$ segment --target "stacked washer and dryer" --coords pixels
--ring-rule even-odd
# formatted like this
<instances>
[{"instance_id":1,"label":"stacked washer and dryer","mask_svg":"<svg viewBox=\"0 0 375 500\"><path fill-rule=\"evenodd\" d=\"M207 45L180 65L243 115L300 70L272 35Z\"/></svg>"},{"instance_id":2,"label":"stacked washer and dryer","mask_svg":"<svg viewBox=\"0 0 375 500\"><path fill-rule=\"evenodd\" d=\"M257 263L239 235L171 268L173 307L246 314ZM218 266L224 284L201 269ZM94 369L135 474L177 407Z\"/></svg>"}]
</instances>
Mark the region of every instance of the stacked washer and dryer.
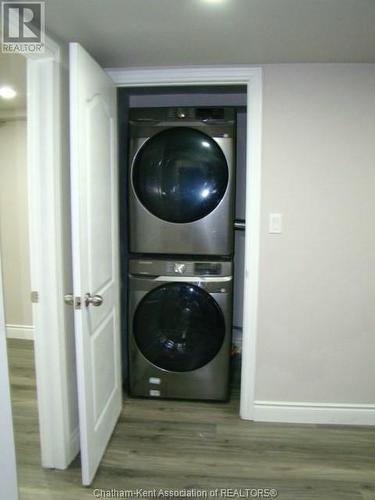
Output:
<instances>
[{"instance_id":1,"label":"stacked washer and dryer","mask_svg":"<svg viewBox=\"0 0 375 500\"><path fill-rule=\"evenodd\" d=\"M186 107L182 108L139 108L130 110L129 189L129 282L128 298L129 338L129 386L131 395L149 397L224 400L228 398L232 321L232 287L233 275L235 172L235 112L233 108Z\"/></svg>"}]
</instances>

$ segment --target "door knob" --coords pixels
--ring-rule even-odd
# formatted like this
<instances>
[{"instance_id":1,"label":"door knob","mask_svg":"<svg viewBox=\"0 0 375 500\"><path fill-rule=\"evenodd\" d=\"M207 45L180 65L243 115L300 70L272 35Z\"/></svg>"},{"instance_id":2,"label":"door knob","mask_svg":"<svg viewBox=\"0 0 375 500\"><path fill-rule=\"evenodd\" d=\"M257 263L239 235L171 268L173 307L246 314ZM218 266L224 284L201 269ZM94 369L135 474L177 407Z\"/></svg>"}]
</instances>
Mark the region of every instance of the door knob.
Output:
<instances>
[{"instance_id":1,"label":"door knob","mask_svg":"<svg viewBox=\"0 0 375 500\"><path fill-rule=\"evenodd\" d=\"M85 306L87 307L90 305L97 307L103 304L103 297L100 295L93 295L93 296L89 293L87 293L84 298Z\"/></svg>"},{"instance_id":2,"label":"door knob","mask_svg":"<svg viewBox=\"0 0 375 500\"><path fill-rule=\"evenodd\" d=\"M81 309L81 297L77 296L75 296L72 294L67 294L65 295L64 296L64 303L67 305L73 306L76 309Z\"/></svg>"}]
</instances>

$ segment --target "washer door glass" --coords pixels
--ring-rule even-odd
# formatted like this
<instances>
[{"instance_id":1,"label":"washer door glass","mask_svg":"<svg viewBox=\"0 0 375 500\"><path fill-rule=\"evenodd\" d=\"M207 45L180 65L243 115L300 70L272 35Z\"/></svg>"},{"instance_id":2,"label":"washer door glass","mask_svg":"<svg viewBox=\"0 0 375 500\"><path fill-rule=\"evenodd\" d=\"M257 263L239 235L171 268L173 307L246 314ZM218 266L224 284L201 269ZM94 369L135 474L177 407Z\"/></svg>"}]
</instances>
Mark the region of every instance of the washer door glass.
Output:
<instances>
[{"instance_id":1,"label":"washer door glass","mask_svg":"<svg viewBox=\"0 0 375 500\"><path fill-rule=\"evenodd\" d=\"M225 194L228 182L228 166L224 155L220 147L212 138L197 130L185 127L175 127L158 133L152 137L141 147L134 161L132 178L134 189L140 201L153 215L168 222L181 223L193 222L206 216L215 209Z\"/></svg>"},{"instance_id":2,"label":"washer door glass","mask_svg":"<svg viewBox=\"0 0 375 500\"><path fill-rule=\"evenodd\" d=\"M197 286L185 283L175 283L164 285L153 290L144 297L137 307L134 318L134 336L137 346L146 359L158 367L172 372L184 372L197 369L209 363L216 355L222 346L225 335L225 324L222 312L215 300L206 292Z\"/></svg>"}]
</instances>

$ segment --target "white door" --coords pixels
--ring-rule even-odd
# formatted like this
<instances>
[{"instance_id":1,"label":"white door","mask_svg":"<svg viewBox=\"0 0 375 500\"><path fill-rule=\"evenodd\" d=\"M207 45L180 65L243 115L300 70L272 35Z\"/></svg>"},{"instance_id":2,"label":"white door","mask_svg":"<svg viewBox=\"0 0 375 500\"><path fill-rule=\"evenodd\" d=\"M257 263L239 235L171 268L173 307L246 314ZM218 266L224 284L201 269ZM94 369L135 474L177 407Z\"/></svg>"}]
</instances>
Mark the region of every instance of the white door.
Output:
<instances>
[{"instance_id":1,"label":"white door","mask_svg":"<svg viewBox=\"0 0 375 500\"><path fill-rule=\"evenodd\" d=\"M70 96L71 158L74 298L78 389L82 476L83 485L89 485L92 481L120 414L122 402L120 343L119 262L117 183L116 104L116 90L113 83L101 68L79 44L71 43L70 48Z\"/></svg>"}]
</instances>

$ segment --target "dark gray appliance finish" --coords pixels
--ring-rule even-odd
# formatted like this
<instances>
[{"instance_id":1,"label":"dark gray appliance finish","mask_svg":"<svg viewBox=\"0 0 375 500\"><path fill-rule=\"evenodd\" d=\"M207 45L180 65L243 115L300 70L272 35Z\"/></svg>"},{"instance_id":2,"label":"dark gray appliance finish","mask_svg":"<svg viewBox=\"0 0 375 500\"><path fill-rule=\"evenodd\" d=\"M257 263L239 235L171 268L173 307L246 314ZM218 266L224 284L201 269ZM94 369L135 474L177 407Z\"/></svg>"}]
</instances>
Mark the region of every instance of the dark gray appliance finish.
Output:
<instances>
[{"instance_id":1,"label":"dark gray appliance finish","mask_svg":"<svg viewBox=\"0 0 375 500\"><path fill-rule=\"evenodd\" d=\"M129 243L130 253L217 256L229 256L233 254L234 237L233 233L235 181L235 108L217 107L176 107L172 108L139 108L130 110L129 125L130 142L129 147Z\"/></svg>"},{"instance_id":2,"label":"dark gray appliance finish","mask_svg":"<svg viewBox=\"0 0 375 500\"><path fill-rule=\"evenodd\" d=\"M232 315L232 263L227 261L159 260L130 259L129 264L129 302L128 307L129 329L129 387L131 396L160 398L218 400L226 400L228 396L229 373Z\"/></svg>"}]
</instances>

